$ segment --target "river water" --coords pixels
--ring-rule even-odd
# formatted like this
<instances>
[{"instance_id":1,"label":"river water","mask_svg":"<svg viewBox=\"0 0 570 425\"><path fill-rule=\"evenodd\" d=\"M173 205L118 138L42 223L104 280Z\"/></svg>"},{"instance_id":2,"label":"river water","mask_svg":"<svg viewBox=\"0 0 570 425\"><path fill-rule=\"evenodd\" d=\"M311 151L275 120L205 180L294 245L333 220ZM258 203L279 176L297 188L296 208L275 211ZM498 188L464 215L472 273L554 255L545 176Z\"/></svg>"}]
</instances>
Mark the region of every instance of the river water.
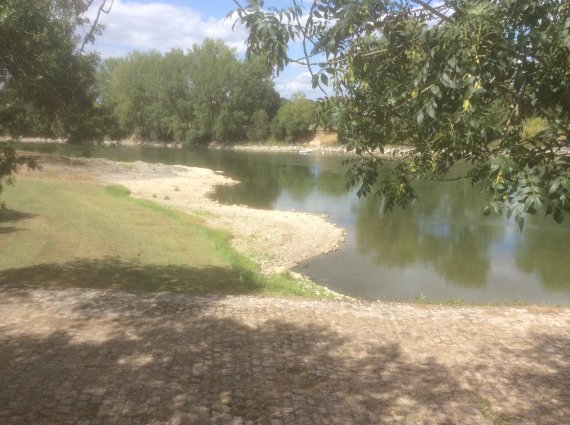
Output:
<instances>
[{"instance_id":1,"label":"river water","mask_svg":"<svg viewBox=\"0 0 570 425\"><path fill-rule=\"evenodd\" d=\"M319 283L344 294L374 300L408 300L422 298L430 301L457 300L468 302L518 302L564 304L570 303L570 217L560 226L549 217L528 217L523 232L519 232L513 221L499 216L484 217L482 213L485 203L479 192L466 181L439 183L427 182L417 185L419 200L406 209L383 212L380 200L373 197L359 199L354 190L346 190L342 156L313 154L185 150L149 147L77 147L64 145L26 144L21 148L125 161L136 160L203 167L219 170L240 182L237 186L219 188L213 196L221 202L266 209L293 210L327 215L331 221L347 230L347 239L339 251L311 259L295 269Z\"/></svg>"}]
</instances>

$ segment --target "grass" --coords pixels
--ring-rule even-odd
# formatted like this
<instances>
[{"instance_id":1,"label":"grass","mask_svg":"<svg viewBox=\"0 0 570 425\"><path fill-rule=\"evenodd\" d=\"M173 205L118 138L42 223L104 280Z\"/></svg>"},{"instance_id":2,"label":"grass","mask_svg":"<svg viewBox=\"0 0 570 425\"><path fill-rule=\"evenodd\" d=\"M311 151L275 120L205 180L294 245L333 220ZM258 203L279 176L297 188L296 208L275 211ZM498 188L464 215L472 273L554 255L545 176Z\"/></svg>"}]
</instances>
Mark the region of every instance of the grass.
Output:
<instances>
[{"instance_id":1,"label":"grass","mask_svg":"<svg viewBox=\"0 0 570 425\"><path fill-rule=\"evenodd\" d=\"M231 234L205 227L202 218L158 205L150 201L133 199L126 188L114 185L105 187L89 182L19 178L16 187L9 187L2 195L9 209L0 212L0 284L18 285L23 284L62 287L106 288L133 291L168 291L200 295L211 294L250 294L328 298L334 297L316 285L298 280L287 274L267 276L261 273L257 264L235 251L229 243Z\"/></svg>"}]
</instances>

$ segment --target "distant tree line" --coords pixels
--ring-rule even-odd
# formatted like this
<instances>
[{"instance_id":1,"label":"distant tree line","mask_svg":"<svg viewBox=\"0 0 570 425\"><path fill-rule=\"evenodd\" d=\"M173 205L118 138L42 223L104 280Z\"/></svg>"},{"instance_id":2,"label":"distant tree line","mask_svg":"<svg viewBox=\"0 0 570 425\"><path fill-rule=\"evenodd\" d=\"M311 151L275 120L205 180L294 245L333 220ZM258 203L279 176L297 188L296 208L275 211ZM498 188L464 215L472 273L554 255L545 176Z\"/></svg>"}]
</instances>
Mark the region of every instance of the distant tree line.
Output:
<instances>
[{"instance_id":1,"label":"distant tree line","mask_svg":"<svg viewBox=\"0 0 570 425\"><path fill-rule=\"evenodd\" d=\"M195 145L214 141L231 143L248 141L256 143L265 142L271 138L292 142L305 138L310 134L314 120L314 103L300 95L294 96L292 100L281 99L275 88L270 74L259 62L238 60L234 51L219 40L206 39L202 44L196 44L189 50L174 49L164 54L156 51L131 53L125 57L97 61L93 56L84 72L87 76L77 83L84 84L90 97L83 99L79 109L73 102L55 120L48 107L37 107L38 101L22 101L21 88L14 84L6 84L0 87L0 132L9 135L63 137L73 141L99 141L105 139L117 140L132 137L144 141L180 142ZM49 97L57 101L56 93ZM41 100L49 105L49 99Z\"/></svg>"}]
</instances>

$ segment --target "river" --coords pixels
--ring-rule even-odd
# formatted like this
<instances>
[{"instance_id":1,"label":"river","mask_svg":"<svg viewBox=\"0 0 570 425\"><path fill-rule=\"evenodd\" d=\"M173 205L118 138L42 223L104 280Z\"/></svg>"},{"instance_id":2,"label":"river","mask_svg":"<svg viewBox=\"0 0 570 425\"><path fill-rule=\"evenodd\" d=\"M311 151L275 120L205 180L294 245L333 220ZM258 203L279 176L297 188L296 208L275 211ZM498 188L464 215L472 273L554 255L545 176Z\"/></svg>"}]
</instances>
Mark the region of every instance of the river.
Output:
<instances>
[{"instance_id":1,"label":"river","mask_svg":"<svg viewBox=\"0 0 570 425\"><path fill-rule=\"evenodd\" d=\"M477 303L504 302L570 304L570 216L561 226L548 217L528 216L523 232L519 232L513 221L499 216L483 217L484 198L467 180L441 183L425 182L417 185L418 201L404 210L382 211L380 199L372 197L359 199L353 189L347 191L342 156L329 154L268 153L174 149L150 147L93 147L26 143L22 149L125 161L157 162L211 168L240 181L239 185L220 187L213 196L219 201L266 209L293 210L327 215L329 220L347 230L347 240L337 252L314 258L298 266L295 270L311 277L315 281L341 293L371 300L410 300L423 299L430 301L458 300Z\"/></svg>"}]
</instances>

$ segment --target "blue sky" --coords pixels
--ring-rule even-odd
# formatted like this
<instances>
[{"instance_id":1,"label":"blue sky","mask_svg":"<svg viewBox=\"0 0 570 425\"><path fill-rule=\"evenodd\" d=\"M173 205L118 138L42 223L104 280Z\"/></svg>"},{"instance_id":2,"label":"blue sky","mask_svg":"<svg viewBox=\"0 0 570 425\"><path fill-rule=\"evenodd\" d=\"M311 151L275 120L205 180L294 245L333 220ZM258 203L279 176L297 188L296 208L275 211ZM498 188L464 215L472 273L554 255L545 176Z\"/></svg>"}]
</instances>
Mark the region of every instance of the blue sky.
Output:
<instances>
[{"instance_id":1,"label":"blue sky","mask_svg":"<svg viewBox=\"0 0 570 425\"><path fill-rule=\"evenodd\" d=\"M93 48L101 53L103 58L122 56L133 50L146 51L153 49L165 52L173 48L188 49L195 43L201 43L204 38L221 39L241 56L246 52L244 42L247 36L244 29L232 31L232 22L224 18L236 7L232 0L115 0L111 13L103 16L100 21L105 27L104 34L98 38ZM312 98L318 97L319 93L311 89L310 77L305 68L298 66L291 66L275 80L276 88L283 97L290 97L294 92L302 91ZM291 3L286 0L265 1L267 6L284 6Z\"/></svg>"}]
</instances>

